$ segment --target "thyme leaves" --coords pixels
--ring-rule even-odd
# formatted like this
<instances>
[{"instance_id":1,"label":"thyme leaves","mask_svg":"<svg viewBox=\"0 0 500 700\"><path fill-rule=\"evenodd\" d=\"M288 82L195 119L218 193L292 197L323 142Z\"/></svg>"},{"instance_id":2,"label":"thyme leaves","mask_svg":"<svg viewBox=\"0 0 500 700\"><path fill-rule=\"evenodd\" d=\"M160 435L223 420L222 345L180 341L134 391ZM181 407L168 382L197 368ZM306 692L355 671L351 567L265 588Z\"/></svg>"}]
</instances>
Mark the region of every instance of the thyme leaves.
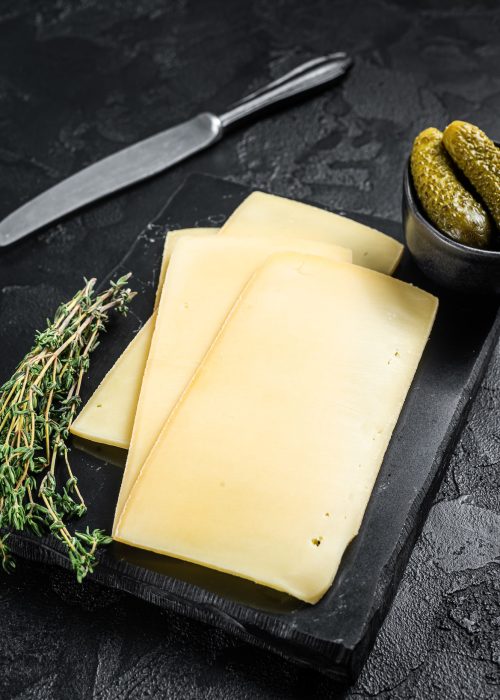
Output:
<instances>
[{"instance_id":1,"label":"thyme leaves","mask_svg":"<svg viewBox=\"0 0 500 700\"><path fill-rule=\"evenodd\" d=\"M11 377L0 389L0 568L10 573L16 564L8 545L9 533L26 529L37 536L51 534L63 544L79 582L95 568L97 547L110 543L111 538L99 529L71 533L67 522L86 514L86 506L70 464L68 441L70 427L79 406L82 380L89 367L90 355L97 346L100 333L104 331L111 309L126 315L129 302L135 295L127 285L130 275L126 275L111 284L109 289L99 294L95 292L95 278L85 282L85 286L68 302L59 307L52 322L48 321L46 329L35 334L35 345L19 364Z\"/></svg>"}]
</instances>

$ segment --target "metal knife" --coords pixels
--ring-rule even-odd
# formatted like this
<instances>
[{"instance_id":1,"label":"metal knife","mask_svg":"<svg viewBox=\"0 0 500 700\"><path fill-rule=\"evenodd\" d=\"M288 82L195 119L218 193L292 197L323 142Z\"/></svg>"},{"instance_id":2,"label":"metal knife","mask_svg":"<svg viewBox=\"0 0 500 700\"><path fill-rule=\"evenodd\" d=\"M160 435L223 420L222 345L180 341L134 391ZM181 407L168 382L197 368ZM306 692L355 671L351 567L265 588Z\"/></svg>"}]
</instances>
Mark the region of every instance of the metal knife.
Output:
<instances>
[{"instance_id":1,"label":"metal knife","mask_svg":"<svg viewBox=\"0 0 500 700\"><path fill-rule=\"evenodd\" d=\"M92 202L161 172L218 141L227 129L268 108L331 82L346 73L352 65L352 60L344 53L340 52L316 58L305 63L247 96L221 115L206 112L111 155L89 166L39 195L10 214L0 224L0 247L7 246L40 228Z\"/></svg>"}]
</instances>

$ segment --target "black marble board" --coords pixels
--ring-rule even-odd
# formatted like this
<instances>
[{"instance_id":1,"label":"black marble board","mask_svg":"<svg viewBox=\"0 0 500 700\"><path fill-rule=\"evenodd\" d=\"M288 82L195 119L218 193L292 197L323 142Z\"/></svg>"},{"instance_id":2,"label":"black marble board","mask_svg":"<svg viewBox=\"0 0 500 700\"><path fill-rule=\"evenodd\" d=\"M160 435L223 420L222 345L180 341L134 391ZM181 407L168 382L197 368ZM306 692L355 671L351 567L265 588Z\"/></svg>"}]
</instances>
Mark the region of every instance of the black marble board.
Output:
<instances>
[{"instance_id":1,"label":"black marble board","mask_svg":"<svg viewBox=\"0 0 500 700\"><path fill-rule=\"evenodd\" d=\"M116 544L104 551L94 576L95 580L232 632L241 637L343 680L355 676L374 640L442 472L499 330L496 303L446 297L424 280L406 255L396 275L440 295L441 303L436 324L394 434L358 536L347 550L332 588L319 603L312 607L260 586L187 563ZM173 229L192 226L219 226L250 191L241 186L204 175L191 175L121 261L114 260L113 247L105 240L96 268L103 271L102 282L130 270L134 273L134 287L140 291L128 318L113 321L99 351L94 356L83 398L87 398L151 311L165 233ZM47 265L52 276L57 275L57 284L47 288L63 295L55 300L50 293L31 296L27 305L20 304L26 318L11 318L7 305L0 305L0 322L11 329L0 349L2 380L6 378L19 357L28 349L33 329L81 284L71 268L59 269L50 258L50 246L34 237L0 257L0 278L19 279L18 293L22 295L22 280L29 278L29 266ZM82 524L110 530L124 456L119 450L105 451L80 443L71 456L90 510ZM12 537L13 548L21 556L67 566L62 550L51 539L40 540L24 534ZM400 224L360 215L351 216L401 239Z\"/></svg>"}]
</instances>

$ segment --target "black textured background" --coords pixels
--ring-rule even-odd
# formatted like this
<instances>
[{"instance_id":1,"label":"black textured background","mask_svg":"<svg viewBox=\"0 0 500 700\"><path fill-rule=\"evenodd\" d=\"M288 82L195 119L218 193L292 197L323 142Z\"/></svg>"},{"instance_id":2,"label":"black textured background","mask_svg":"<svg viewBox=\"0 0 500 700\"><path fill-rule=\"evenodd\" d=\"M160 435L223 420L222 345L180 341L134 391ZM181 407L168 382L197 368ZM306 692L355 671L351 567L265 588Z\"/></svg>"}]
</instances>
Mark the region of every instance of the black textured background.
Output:
<instances>
[{"instance_id":1,"label":"black textured background","mask_svg":"<svg viewBox=\"0 0 500 700\"><path fill-rule=\"evenodd\" d=\"M0 0L0 216L85 164L206 108L220 109L246 92L314 54L340 49L354 53L358 63L344 85L290 110L233 134L214 148L158 178L96 206L42 234L47 244L69 249L76 238L84 240L99 272L99 247L116 249L117 259L189 171L204 171L279 193L316 200L334 206L399 220L402 165L414 133L428 125L444 126L452 118L468 118L500 138L500 12L498 1L427 2L411 3L376 0L225 1L221 0ZM497 416L500 399L500 354L497 350L385 624L357 684L342 694L329 680L235 641L222 633L88 583L79 588L66 573L21 562L14 577L0 577L0 698L337 698L496 698L500 696L500 428ZM16 289L15 280L0 284L0 304L25 297L28 317L31 298L53 290L50 275L39 269L31 288ZM0 332L1 343L23 330L15 320Z\"/></svg>"}]
</instances>

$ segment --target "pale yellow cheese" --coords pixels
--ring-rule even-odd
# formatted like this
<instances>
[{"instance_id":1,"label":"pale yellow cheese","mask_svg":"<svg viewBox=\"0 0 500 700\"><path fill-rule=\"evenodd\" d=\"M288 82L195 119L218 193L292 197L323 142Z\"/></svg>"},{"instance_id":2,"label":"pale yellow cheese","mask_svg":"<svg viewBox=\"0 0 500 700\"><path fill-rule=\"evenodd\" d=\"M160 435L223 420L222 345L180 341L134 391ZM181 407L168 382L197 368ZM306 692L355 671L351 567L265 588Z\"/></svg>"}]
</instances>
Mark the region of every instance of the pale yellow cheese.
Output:
<instances>
[{"instance_id":1,"label":"pale yellow cheese","mask_svg":"<svg viewBox=\"0 0 500 700\"><path fill-rule=\"evenodd\" d=\"M199 228L187 228L170 231L167 236L165 242L162 259L162 263L156 291L155 304L155 309L158 307L165 279L167 269L173 252L178 241L187 236L191 238L196 237L200 237L204 238L208 236L212 236L220 232L220 228L212 227L201 227Z\"/></svg>"},{"instance_id":2,"label":"pale yellow cheese","mask_svg":"<svg viewBox=\"0 0 500 700\"><path fill-rule=\"evenodd\" d=\"M403 253L403 245L389 236L351 219L303 203L257 191L249 195L230 217L220 231L220 235L269 237L296 236L336 244L353 250L353 263L392 275Z\"/></svg>"},{"instance_id":3,"label":"pale yellow cheese","mask_svg":"<svg viewBox=\"0 0 500 700\"><path fill-rule=\"evenodd\" d=\"M136 407L154 327L155 312L132 340L106 375L74 421L70 429L73 435L96 442L121 448L128 449L134 420Z\"/></svg>"},{"instance_id":4,"label":"pale yellow cheese","mask_svg":"<svg viewBox=\"0 0 500 700\"><path fill-rule=\"evenodd\" d=\"M136 407L152 336L156 315L155 311L152 316L140 330L106 375L94 393L77 416L71 427L71 433L84 439L125 449L129 447ZM168 233L165 243L155 302L155 310L158 304L171 255L177 241L186 235L205 237L216 233L220 230L216 228L194 228L172 231Z\"/></svg>"},{"instance_id":5,"label":"pale yellow cheese","mask_svg":"<svg viewBox=\"0 0 500 700\"><path fill-rule=\"evenodd\" d=\"M140 469L178 397L189 381L238 295L252 274L270 254L280 250L297 250L324 256L334 260L351 260L351 251L315 241L271 239L246 239L215 236L208 238L183 238L176 245L166 277L158 312L158 317L141 388L126 467L116 510L118 514Z\"/></svg>"},{"instance_id":6,"label":"pale yellow cheese","mask_svg":"<svg viewBox=\"0 0 500 700\"><path fill-rule=\"evenodd\" d=\"M428 337L437 307L437 300L424 291L387 276L360 267L297 254L279 254L270 258L249 282L163 428L127 500L113 536L120 541L247 578L314 604L330 588L346 546L358 531L381 462Z\"/></svg>"}]
</instances>

